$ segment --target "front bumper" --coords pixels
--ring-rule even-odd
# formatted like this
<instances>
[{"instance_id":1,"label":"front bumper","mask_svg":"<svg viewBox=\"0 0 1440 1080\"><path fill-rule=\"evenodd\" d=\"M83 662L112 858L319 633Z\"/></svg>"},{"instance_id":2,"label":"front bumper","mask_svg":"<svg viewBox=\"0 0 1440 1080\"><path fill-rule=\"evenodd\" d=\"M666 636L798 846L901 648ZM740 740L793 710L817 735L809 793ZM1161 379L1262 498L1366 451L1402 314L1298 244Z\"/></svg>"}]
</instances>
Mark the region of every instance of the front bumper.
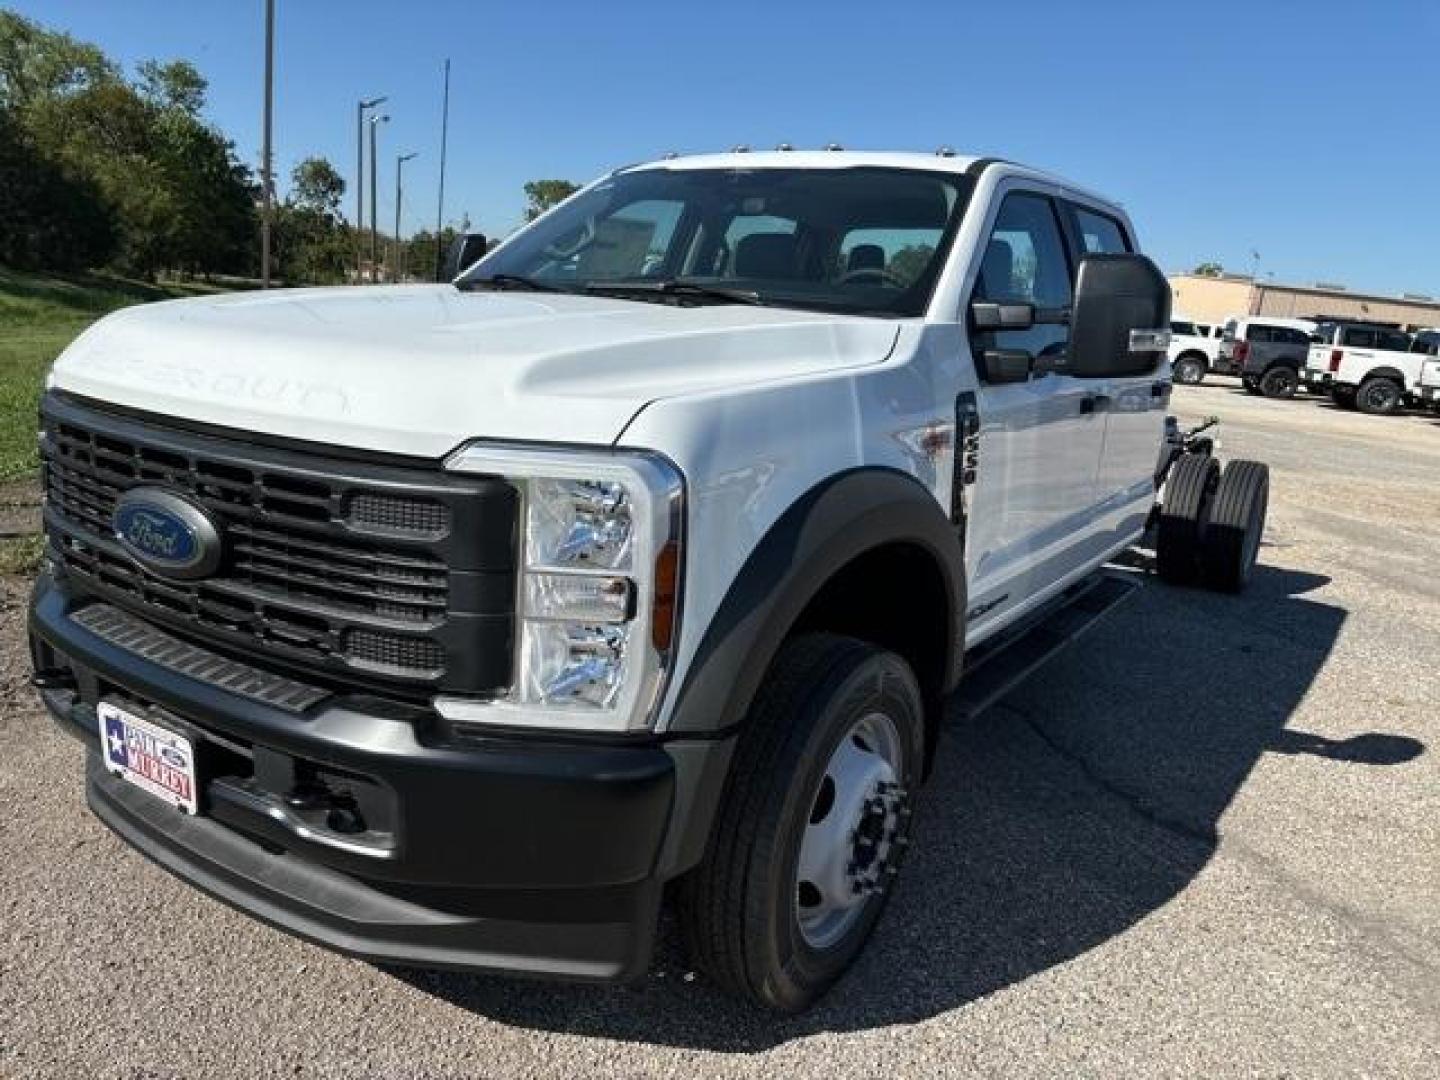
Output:
<instances>
[{"instance_id":1,"label":"front bumper","mask_svg":"<svg viewBox=\"0 0 1440 1080\"><path fill-rule=\"evenodd\" d=\"M40 696L62 727L89 743L87 791L91 808L118 835L179 877L267 923L346 953L376 961L600 980L635 979L648 965L662 884L699 858L733 747L727 740L593 742L499 735L461 744L411 711L377 699L333 693L297 714L176 671L159 657L130 650L71 617L90 602L42 574L30 610L32 654L45 684ZM95 707L102 698L116 700L190 736L198 753L200 814L190 818L104 771L99 762ZM331 804L344 806L353 816L331 829Z\"/></svg>"}]
</instances>

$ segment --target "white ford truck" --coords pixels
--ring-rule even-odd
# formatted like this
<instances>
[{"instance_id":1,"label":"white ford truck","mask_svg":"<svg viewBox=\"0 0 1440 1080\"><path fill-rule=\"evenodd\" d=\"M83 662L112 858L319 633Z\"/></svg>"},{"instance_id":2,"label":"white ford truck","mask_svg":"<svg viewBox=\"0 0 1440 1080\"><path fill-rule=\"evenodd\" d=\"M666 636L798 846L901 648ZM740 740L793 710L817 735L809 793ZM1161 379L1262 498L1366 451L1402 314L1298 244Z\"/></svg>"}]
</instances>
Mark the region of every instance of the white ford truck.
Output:
<instances>
[{"instance_id":1,"label":"white ford truck","mask_svg":"<svg viewBox=\"0 0 1440 1080\"><path fill-rule=\"evenodd\" d=\"M327 946L376 961L610 981L644 974L666 885L695 964L722 987L782 1011L805 1008L861 950L896 880L948 697L979 707L1128 590L1104 565L1156 526L1158 567L1166 579L1239 589L1254 568L1269 486L1264 465L1217 462L1167 421L1169 291L1119 206L1058 179L1005 161L915 154L773 152L676 158L619 170L585 188L446 284L241 294L132 308L97 322L57 360L40 410L47 551L29 615L36 686L60 725L88 743L88 803L111 829L171 872L257 918Z\"/></svg>"},{"instance_id":2,"label":"white ford truck","mask_svg":"<svg viewBox=\"0 0 1440 1080\"><path fill-rule=\"evenodd\" d=\"M1436 331L1424 331L1414 336L1395 328L1361 323L1322 322L1314 332L1303 377L1312 393L1328 393L1337 406L1374 414L1395 414L1420 400L1420 375L1427 353L1439 335Z\"/></svg>"}]
</instances>

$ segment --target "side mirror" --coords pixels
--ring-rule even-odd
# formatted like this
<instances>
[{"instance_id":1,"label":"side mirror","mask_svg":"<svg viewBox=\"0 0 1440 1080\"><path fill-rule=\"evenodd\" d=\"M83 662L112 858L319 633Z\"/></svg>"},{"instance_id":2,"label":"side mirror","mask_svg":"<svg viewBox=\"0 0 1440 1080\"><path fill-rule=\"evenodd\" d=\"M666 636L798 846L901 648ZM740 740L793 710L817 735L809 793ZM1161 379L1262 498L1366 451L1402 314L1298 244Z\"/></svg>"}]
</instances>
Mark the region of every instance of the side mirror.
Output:
<instances>
[{"instance_id":1,"label":"side mirror","mask_svg":"<svg viewBox=\"0 0 1440 1080\"><path fill-rule=\"evenodd\" d=\"M483 234L472 233L457 236L450 245L442 263L440 276L442 281L451 281L466 269L485 255L488 245L487 237Z\"/></svg>"},{"instance_id":2,"label":"side mirror","mask_svg":"<svg viewBox=\"0 0 1440 1080\"><path fill-rule=\"evenodd\" d=\"M1068 371L1076 377L1096 377L1138 375L1152 371L1166 352L1171 310L1171 290L1159 268L1147 257L1134 254L1098 254L1085 256L1079 264L1071 323Z\"/></svg>"}]
</instances>

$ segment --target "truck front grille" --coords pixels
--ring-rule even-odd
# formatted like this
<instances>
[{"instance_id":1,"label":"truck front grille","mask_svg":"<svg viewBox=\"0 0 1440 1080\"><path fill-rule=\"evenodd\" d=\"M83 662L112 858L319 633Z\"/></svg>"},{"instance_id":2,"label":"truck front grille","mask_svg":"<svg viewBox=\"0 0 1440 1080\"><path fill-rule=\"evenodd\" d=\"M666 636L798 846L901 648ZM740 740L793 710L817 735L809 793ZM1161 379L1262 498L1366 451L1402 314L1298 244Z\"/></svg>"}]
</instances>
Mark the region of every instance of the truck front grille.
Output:
<instances>
[{"instance_id":1,"label":"truck front grille","mask_svg":"<svg viewBox=\"0 0 1440 1080\"><path fill-rule=\"evenodd\" d=\"M453 692L487 692L507 686L510 677L517 495L499 478L457 478L437 468L346 459L300 449L255 446L230 434L197 434L143 418L120 416L53 393L41 406L46 525L53 553L68 576L96 595L203 638L352 682ZM184 495L210 513L221 531L225 552L217 572L200 580L182 580L145 569L118 541L112 521L117 498L140 484Z\"/></svg>"}]
</instances>

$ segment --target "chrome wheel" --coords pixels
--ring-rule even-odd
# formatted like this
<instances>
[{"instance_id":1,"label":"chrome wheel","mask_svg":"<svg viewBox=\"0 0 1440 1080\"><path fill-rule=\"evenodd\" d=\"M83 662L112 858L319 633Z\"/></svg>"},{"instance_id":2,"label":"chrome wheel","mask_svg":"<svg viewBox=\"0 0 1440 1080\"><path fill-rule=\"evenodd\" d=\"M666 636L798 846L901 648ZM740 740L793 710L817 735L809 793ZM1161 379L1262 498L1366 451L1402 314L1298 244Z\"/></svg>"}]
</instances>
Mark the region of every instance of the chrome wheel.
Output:
<instances>
[{"instance_id":1,"label":"chrome wheel","mask_svg":"<svg viewBox=\"0 0 1440 1080\"><path fill-rule=\"evenodd\" d=\"M814 794L800 848L795 887L795 912L801 935L808 946L820 951L836 943L846 934L871 901L885 890L908 843L909 799L901 781L905 773L904 749L894 722L885 714L871 712L856 722L837 744Z\"/></svg>"}]
</instances>

